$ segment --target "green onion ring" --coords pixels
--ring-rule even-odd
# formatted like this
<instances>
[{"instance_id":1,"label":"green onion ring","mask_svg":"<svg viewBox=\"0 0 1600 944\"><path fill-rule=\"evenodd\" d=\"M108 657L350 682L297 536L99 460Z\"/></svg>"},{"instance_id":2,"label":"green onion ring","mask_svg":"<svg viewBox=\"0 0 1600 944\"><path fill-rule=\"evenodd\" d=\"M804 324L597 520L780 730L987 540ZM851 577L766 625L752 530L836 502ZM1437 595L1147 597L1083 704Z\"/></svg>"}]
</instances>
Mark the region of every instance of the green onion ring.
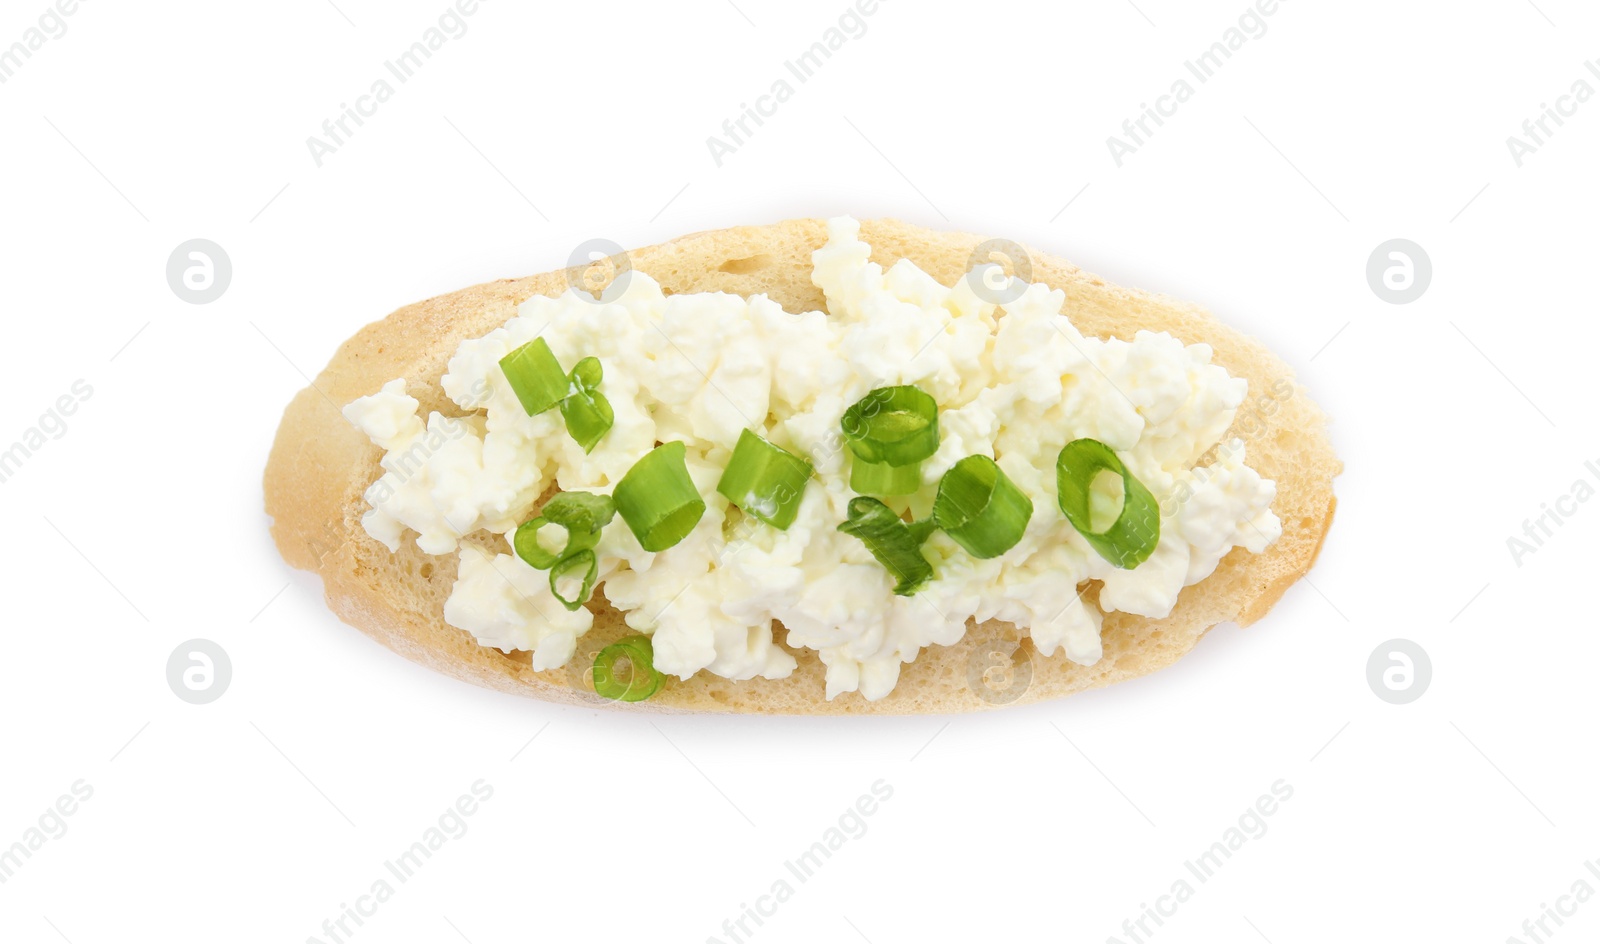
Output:
<instances>
[{"instance_id":1,"label":"green onion ring","mask_svg":"<svg viewBox=\"0 0 1600 944\"><path fill-rule=\"evenodd\" d=\"M568 378L572 391L597 389L603 378L603 367L598 358L591 356L582 359L575 365Z\"/></svg>"},{"instance_id":2,"label":"green onion ring","mask_svg":"<svg viewBox=\"0 0 1600 944\"><path fill-rule=\"evenodd\" d=\"M646 551L659 552L674 546L691 532L705 512L706 506L688 473L686 465L686 447L682 441L672 441L658 446L635 463L617 484L613 494L617 510Z\"/></svg>"},{"instance_id":3,"label":"green onion ring","mask_svg":"<svg viewBox=\"0 0 1600 944\"><path fill-rule=\"evenodd\" d=\"M717 491L745 512L783 532L795 521L806 482L812 473L812 464L771 443L747 428L742 431L731 457L717 485Z\"/></svg>"},{"instance_id":4,"label":"green onion ring","mask_svg":"<svg viewBox=\"0 0 1600 944\"><path fill-rule=\"evenodd\" d=\"M590 356L579 361L568 378L569 392L559 405L570 436L589 454L614 423L614 412L607 398L597 390L603 375L601 363L597 358Z\"/></svg>"},{"instance_id":5,"label":"green onion ring","mask_svg":"<svg viewBox=\"0 0 1600 944\"><path fill-rule=\"evenodd\" d=\"M564 558L577 552L589 549L597 544L601 531L613 518L616 507L611 497L580 491L563 491L546 502L539 515L519 526L513 537L513 548L521 559L537 570L551 568ZM547 524L557 525L567 532L566 543L559 553L551 553L537 541L537 531Z\"/></svg>"},{"instance_id":6,"label":"green onion ring","mask_svg":"<svg viewBox=\"0 0 1600 944\"><path fill-rule=\"evenodd\" d=\"M640 635L628 637L601 650L596 657L593 668L593 678L596 694L611 700L627 702L638 702L650 698L663 686L664 676L653 667L653 646L649 637ZM618 678L617 662L624 659L629 663L630 668L626 682Z\"/></svg>"},{"instance_id":7,"label":"green onion ring","mask_svg":"<svg viewBox=\"0 0 1600 944\"><path fill-rule=\"evenodd\" d=\"M536 338L504 356L499 363L513 391L529 416L538 415L554 407L568 395L569 387L568 379L544 338Z\"/></svg>"},{"instance_id":8,"label":"green onion ring","mask_svg":"<svg viewBox=\"0 0 1600 944\"><path fill-rule=\"evenodd\" d=\"M934 398L914 385L876 388L847 410L841 420L841 428L853 454L857 459L894 466L904 466L927 459L937 451L939 440L937 417L938 408Z\"/></svg>"},{"instance_id":9,"label":"green onion ring","mask_svg":"<svg viewBox=\"0 0 1600 944\"><path fill-rule=\"evenodd\" d=\"M595 552L591 549L586 548L575 552L569 552L556 561L549 571L549 583L552 595L570 611L576 611L590 598L598 575L598 561ZM558 583L560 579L580 569L584 571L580 591L576 597L569 599L561 594Z\"/></svg>"},{"instance_id":10,"label":"green onion ring","mask_svg":"<svg viewBox=\"0 0 1600 944\"><path fill-rule=\"evenodd\" d=\"M1129 472L1116 453L1103 443L1092 439L1079 439L1067 444L1059 455L1057 465L1058 502L1062 511L1075 528L1101 556L1118 568L1131 570L1146 560L1157 546L1160 535L1160 513L1158 504L1147 488ZM1099 532L1092 530L1090 507L1090 488L1096 476L1105 469L1120 476L1123 484L1123 505L1120 515L1111 526Z\"/></svg>"},{"instance_id":11,"label":"green onion ring","mask_svg":"<svg viewBox=\"0 0 1600 944\"><path fill-rule=\"evenodd\" d=\"M530 566L536 569L542 570L550 568L559 560L566 549L559 553L550 552L537 540L537 533L543 526L553 523L541 515L519 525L513 537L513 547L517 556ZM570 545L571 538L569 533L568 541Z\"/></svg>"},{"instance_id":12,"label":"green onion ring","mask_svg":"<svg viewBox=\"0 0 1600 944\"><path fill-rule=\"evenodd\" d=\"M975 557L982 559L997 557L1009 550L1021 540L1032 514L1033 503L1005 474L991 458L974 454L959 461L942 476L933 509L933 517L939 528Z\"/></svg>"},{"instance_id":13,"label":"green onion ring","mask_svg":"<svg viewBox=\"0 0 1600 944\"><path fill-rule=\"evenodd\" d=\"M903 495L915 493L922 485L921 462L900 466L869 462L858 457L852 460L850 483L851 489L857 493L869 495Z\"/></svg>"},{"instance_id":14,"label":"green onion ring","mask_svg":"<svg viewBox=\"0 0 1600 944\"><path fill-rule=\"evenodd\" d=\"M920 546L931 534L935 527L932 518L908 524L879 499L858 495L848 505L847 520L836 529L859 538L874 556L897 581L894 591L897 595L910 596L933 578L933 567L920 551Z\"/></svg>"}]
</instances>

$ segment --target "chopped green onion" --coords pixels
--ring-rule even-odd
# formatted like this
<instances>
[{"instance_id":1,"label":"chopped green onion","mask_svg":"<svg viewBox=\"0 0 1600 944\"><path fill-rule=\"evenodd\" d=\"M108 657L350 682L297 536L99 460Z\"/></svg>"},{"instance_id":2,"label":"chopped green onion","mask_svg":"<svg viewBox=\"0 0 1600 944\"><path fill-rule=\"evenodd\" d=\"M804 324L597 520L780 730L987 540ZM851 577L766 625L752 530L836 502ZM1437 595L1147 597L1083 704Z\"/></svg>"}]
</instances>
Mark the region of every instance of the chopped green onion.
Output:
<instances>
[{"instance_id":1,"label":"chopped green onion","mask_svg":"<svg viewBox=\"0 0 1600 944\"><path fill-rule=\"evenodd\" d=\"M787 529L795 520L806 482L812 472L811 464L747 429L742 431L731 458L717 486L717 491L745 512L782 531Z\"/></svg>"},{"instance_id":2,"label":"chopped green onion","mask_svg":"<svg viewBox=\"0 0 1600 944\"><path fill-rule=\"evenodd\" d=\"M603 367L598 358L590 356L582 359L575 365L568 378L571 388L575 391L580 389L589 390L597 389L603 378Z\"/></svg>"},{"instance_id":3,"label":"chopped green onion","mask_svg":"<svg viewBox=\"0 0 1600 944\"><path fill-rule=\"evenodd\" d=\"M915 386L905 385L875 389L845 412L841 420L842 431L854 457L851 474L851 489L864 494L897 495L914 493L921 486L920 463L937 451L939 440L936 403L932 397Z\"/></svg>"},{"instance_id":4,"label":"chopped green onion","mask_svg":"<svg viewBox=\"0 0 1600 944\"><path fill-rule=\"evenodd\" d=\"M937 404L931 396L914 385L877 388L849 408L842 417L841 426L852 452L856 458L870 462L901 466L921 461L933 455L938 446Z\"/></svg>"},{"instance_id":5,"label":"chopped green onion","mask_svg":"<svg viewBox=\"0 0 1600 944\"><path fill-rule=\"evenodd\" d=\"M920 547L936 528L931 518L909 524L882 502L873 497L857 496L848 505L846 521L838 526L838 530L857 537L897 581L894 592L899 595L912 595L934 576L932 566L921 553Z\"/></svg>"},{"instance_id":6,"label":"chopped green onion","mask_svg":"<svg viewBox=\"0 0 1600 944\"><path fill-rule=\"evenodd\" d=\"M922 486L921 462L900 466L869 462L858 457L852 460L850 484L853 491L863 494L876 495L904 495L916 492Z\"/></svg>"},{"instance_id":7,"label":"chopped green onion","mask_svg":"<svg viewBox=\"0 0 1600 944\"><path fill-rule=\"evenodd\" d=\"M544 338L537 338L508 354L500 360L500 366L526 413L531 416L540 414L554 407L568 395L568 379Z\"/></svg>"},{"instance_id":8,"label":"chopped green onion","mask_svg":"<svg viewBox=\"0 0 1600 944\"><path fill-rule=\"evenodd\" d=\"M614 423L614 412L608 400L598 389L603 373L601 363L596 357L584 357L573 369L568 379L568 395L559 403L569 434L589 453Z\"/></svg>"},{"instance_id":9,"label":"chopped green onion","mask_svg":"<svg viewBox=\"0 0 1600 944\"><path fill-rule=\"evenodd\" d=\"M680 440L660 445L635 463L617 484L614 494L617 510L646 551L659 552L674 546L690 533L703 515L706 506L688 473L685 460L686 448Z\"/></svg>"},{"instance_id":10,"label":"chopped green onion","mask_svg":"<svg viewBox=\"0 0 1600 944\"><path fill-rule=\"evenodd\" d=\"M588 548L565 554L550 568L549 581L552 594L570 611L576 611L589 599L598 575L598 561L595 552ZM575 597L569 598L563 595L559 585L561 580L579 571L583 571L579 592Z\"/></svg>"},{"instance_id":11,"label":"chopped green onion","mask_svg":"<svg viewBox=\"0 0 1600 944\"><path fill-rule=\"evenodd\" d=\"M546 502L539 516L521 525L513 536L513 548L519 557L535 569L553 568L561 559L596 546L602 529L613 519L616 507L611 497L580 491L563 491ZM548 524L558 525L567 532L566 543L558 553L548 550L537 539L538 530Z\"/></svg>"},{"instance_id":12,"label":"chopped green onion","mask_svg":"<svg viewBox=\"0 0 1600 944\"><path fill-rule=\"evenodd\" d=\"M1067 444L1058 456L1057 471L1058 503L1073 526L1098 553L1113 565L1123 569L1135 568L1149 557L1156 547L1160 537L1160 513L1158 504L1147 488L1129 472L1113 450L1096 439L1079 439ZM1094 481L1101 471L1109 471L1120 477L1123 491L1122 509L1112 524L1098 531L1094 529L1095 519L1103 516L1092 513L1092 505L1099 505L1098 500L1092 498Z\"/></svg>"},{"instance_id":13,"label":"chopped green onion","mask_svg":"<svg viewBox=\"0 0 1600 944\"><path fill-rule=\"evenodd\" d=\"M664 676L653 667L653 647L650 638L641 635L628 637L601 650L597 656L593 668L593 679L596 693L604 698L626 702L637 702L650 698L663 686Z\"/></svg>"},{"instance_id":14,"label":"chopped green onion","mask_svg":"<svg viewBox=\"0 0 1600 944\"><path fill-rule=\"evenodd\" d=\"M933 509L933 517L939 528L975 557L982 559L997 557L1013 547L1021 540L1033 510L1032 502L1005 474L991 458L974 454L959 461L942 477Z\"/></svg>"},{"instance_id":15,"label":"chopped green onion","mask_svg":"<svg viewBox=\"0 0 1600 944\"><path fill-rule=\"evenodd\" d=\"M616 510L614 502L610 496L580 491L563 491L552 497L541 511L544 516L572 531L577 531L582 527L597 537L601 529L612 520ZM584 546L594 546L592 541Z\"/></svg>"},{"instance_id":16,"label":"chopped green onion","mask_svg":"<svg viewBox=\"0 0 1600 944\"><path fill-rule=\"evenodd\" d=\"M537 536L539 529L552 522L541 516L530 520L519 526L513 537L513 546L517 556L530 566L541 570L551 568L560 558L562 554L547 550L540 542Z\"/></svg>"},{"instance_id":17,"label":"chopped green onion","mask_svg":"<svg viewBox=\"0 0 1600 944\"><path fill-rule=\"evenodd\" d=\"M601 362L593 356L581 359L569 376L563 370L544 338L537 338L502 358L500 365L526 413L532 417L559 405L569 433L588 454L614 423L614 412L608 400L598 389L603 374Z\"/></svg>"}]
</instances>

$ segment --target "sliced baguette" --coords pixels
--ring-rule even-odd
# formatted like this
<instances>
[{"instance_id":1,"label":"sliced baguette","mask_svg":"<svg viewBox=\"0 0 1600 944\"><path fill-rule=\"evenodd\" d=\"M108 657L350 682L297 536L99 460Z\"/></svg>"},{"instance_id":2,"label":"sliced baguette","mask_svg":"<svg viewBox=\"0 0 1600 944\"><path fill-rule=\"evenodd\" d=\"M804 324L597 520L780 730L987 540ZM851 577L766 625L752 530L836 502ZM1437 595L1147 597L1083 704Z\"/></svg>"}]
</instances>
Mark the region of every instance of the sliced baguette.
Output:
<instances>
[{"instance_id":1,"label":"sliced baguette","mask_svg":"<svg viewBox=\"0 0 1600 944\"><path fill-rule=\"evenodd\" d=\"M732 682L703 672L687 680L671 679L651 701L622 707L634 710L809 714L891 714L959 712L1049 699L1153 672L1185 655L1211 627L1229 620L1245 626L1261 618L1315 561L1334 514L1333 478L1342 470L1326 434L1326 418L1275 355L1191 305L1109 284L1064 262L1030 250L1032 278L1066 292L1066 313L1084 335L1130 339L1140 329L1169 332L1185 343L1208 342L1219 365L1249 382L1250 392L1229 435L1245 439L1249 464L1278 485L1273 509L1283 522L1283 536L1261 555L1236 547L1207 579L1184 590L1170 617L1158 620L1112 612L1103 623L1104 658L1092 667L1040 655L1014 625L994 620L972 626L959 645L929 648L905 667L892 695L873 703L854 693L825 701L822 664L813 650L792 650L800 665L789 679ZM424 411L460 415L439 384L458 342L481 336L511 318L525 298L565 292L571 273L561 270L538 276L487 283L408 306L359 331L285 411L265 472L266 507L277 546L288 564L320 574L329 606L339 617L411 660L486 687L571 704L614 706L594 694L587 670L599 648L631 632L599 593L591 604L596 620L567 668L536 673L525 653L501 654L442 621L443 606L456 577L457 556L426 556L408 537L395 554L363 531L364 489L380 475L380 450L341 416L340 407L402 376ZM827 241L823 220L802 220L700 233L629 253L633 266L658 280L668 294L714 291L768 295L789 311L826 310L822 293L811 283L811 253ZM963 276L979 236L933 231L888 220L863 222L861 236L884 267L906 257L948 286ZM501 538L481 533L468 540L503 551Z\"/></svg>"}]
</instances>

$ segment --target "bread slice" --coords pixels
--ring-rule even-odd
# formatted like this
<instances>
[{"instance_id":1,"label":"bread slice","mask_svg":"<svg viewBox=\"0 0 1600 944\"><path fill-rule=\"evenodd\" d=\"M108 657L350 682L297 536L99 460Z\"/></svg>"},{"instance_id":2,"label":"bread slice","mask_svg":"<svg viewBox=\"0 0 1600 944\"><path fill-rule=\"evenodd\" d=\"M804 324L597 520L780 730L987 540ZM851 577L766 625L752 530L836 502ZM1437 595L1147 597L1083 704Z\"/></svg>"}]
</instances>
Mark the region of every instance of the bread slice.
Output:
<instances>
[{"instance_id":1,"label":"bread slice","mask_svg":"<svg viewBox=\"0 0 1600 944\"><path fill-rule=\"evenodd\" d=\"M1250 392L1228 435L1245 439L1249 465L1278 484L1273 509L1283 523L1283 536L1260 555L1235 547L1210 577L1184 590L1170 616L1156 620L1117 612L1104 617L1102 661L1088 667L1038 653L1015 625L995 620L973 625L957 646L931 646L904 668L892 695L872 703L853 692L825 701L823 666L814 650L792 650L800 665L788 679L732 682L703 672L687 680L671 679L651 701L621 707L632 710L810 714L894 714L959 712L1049 699L1153 672L1185 655L1209 628L1229 620L1245 626L1262 617L1315 561L1335 510L1332 480L1342 469L1326 435L1326 418L1276 356L1194 306L1109 284L1062 261L1029 250L1033 280L1066 292L1065 312L1084 335L1130 339L1140 329L1169 332L1185 343L1210 343L1216 363L1249 382ZM443 606L456 577L457 557L424 555L409 538L395 554L363 531L364 489L380 475L380 450L343 418L339 408L401 376L424 413L461 414L440 388L441 377L459 342L484 335L514 316L520 303L533 295L565 292L570 272L560 270L538 276L487 283L408 306L359 331L285 411L265 472L265 499L275 541L287 563L321 575L329 605L338 616L409 659L483 686L570 704L613 706L593 693L588 670L598 649L632 632L599 592L591 603L595 628L579 639L577 656L563 670L533 671L527 653L503 654L442 621ZM700 233L629 253L633 267L654 277L668 294L719 291L749 295L765 293L789 311L826 310L821 291L811 283L811 253L827 241L824 220L802 220ZM905 257L948 286L964 275L978 238L884 220L863 222L860 235L884 268ZM480 534L467 539L503 551L499 536Z\"/></svg>"}]
</instances>

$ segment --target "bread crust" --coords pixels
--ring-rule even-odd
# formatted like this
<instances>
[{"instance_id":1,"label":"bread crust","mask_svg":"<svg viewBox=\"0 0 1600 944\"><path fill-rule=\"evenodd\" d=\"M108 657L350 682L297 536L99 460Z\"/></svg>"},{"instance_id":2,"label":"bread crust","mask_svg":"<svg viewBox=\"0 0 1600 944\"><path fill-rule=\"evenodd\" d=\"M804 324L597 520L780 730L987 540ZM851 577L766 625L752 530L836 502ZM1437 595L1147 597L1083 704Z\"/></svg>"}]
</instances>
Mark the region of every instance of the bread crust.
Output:
<instances>
[{"instance_id":1,"label":"bread crust","mask_svg":"<svg viewBox=\"0 0 1600 944\"><path fill-rule=\"evenodd\" d=\"M902 673L895 691L873 703L854 693L824 700L824 668L814 650L791 649L800 666L788 679L732 682L703 672L687 680L672 679L648 702L623 706L594 696L585 671L597 649L629 633L619 613L596 594L595 622L568 668L537 672L525 653L508 655L478 645L470 634L445 624L441 609L456 576L456 556L425 556L409 538L395 554L362 530L363 491L379 476L381 451L342 417L340 407L402 376L423 410L460 415L439 384L459 341L481 336L511 318L526 297L566 291L567 271L483 284L404 307L345 341L314 383L295 397L284 413L265 471L265 500L276 544L288 564L320 574L330 608L342 619L414 662L489 688L562 703L658 712L706 711L778 714L893 714L962 712L1045 700L1155 672L1186 654L1211 627L1230 620L1246 626L1263 617L1316 559L1334 514L1333 478L1342 470L1326 433L1327 420L1280 359L1195 306L1107 283L1063 261L1029 249L1033 280L1066 292L1066 312L1084 335L1130 339L1137 330L1167 331L1186 343L1209 343L1216 363L1249 382L1250 392L1229 434L1245 439L1249 464L1278 485L1273 508L1283 523L1283 536L1259 556L1235 547L1206 580L1183 590L1171 615L1161 620L1110 612L1103 622L1104 657L1093 667L1039 654L1014 625L996 620L972 625L958 645L926 648ZM824 220L803 219L699 233L629 253L633 267L656 278L669 294L714 291L768 295L789 311L826 310L822 294L810 281L810 253L827 241ZM963 275L980 236L928 230L893 220L863 221L861 234L882 266L906 257L947 286ZM1010 658L1010 671L984 673Z\"/></svg>"}]
</instances>

